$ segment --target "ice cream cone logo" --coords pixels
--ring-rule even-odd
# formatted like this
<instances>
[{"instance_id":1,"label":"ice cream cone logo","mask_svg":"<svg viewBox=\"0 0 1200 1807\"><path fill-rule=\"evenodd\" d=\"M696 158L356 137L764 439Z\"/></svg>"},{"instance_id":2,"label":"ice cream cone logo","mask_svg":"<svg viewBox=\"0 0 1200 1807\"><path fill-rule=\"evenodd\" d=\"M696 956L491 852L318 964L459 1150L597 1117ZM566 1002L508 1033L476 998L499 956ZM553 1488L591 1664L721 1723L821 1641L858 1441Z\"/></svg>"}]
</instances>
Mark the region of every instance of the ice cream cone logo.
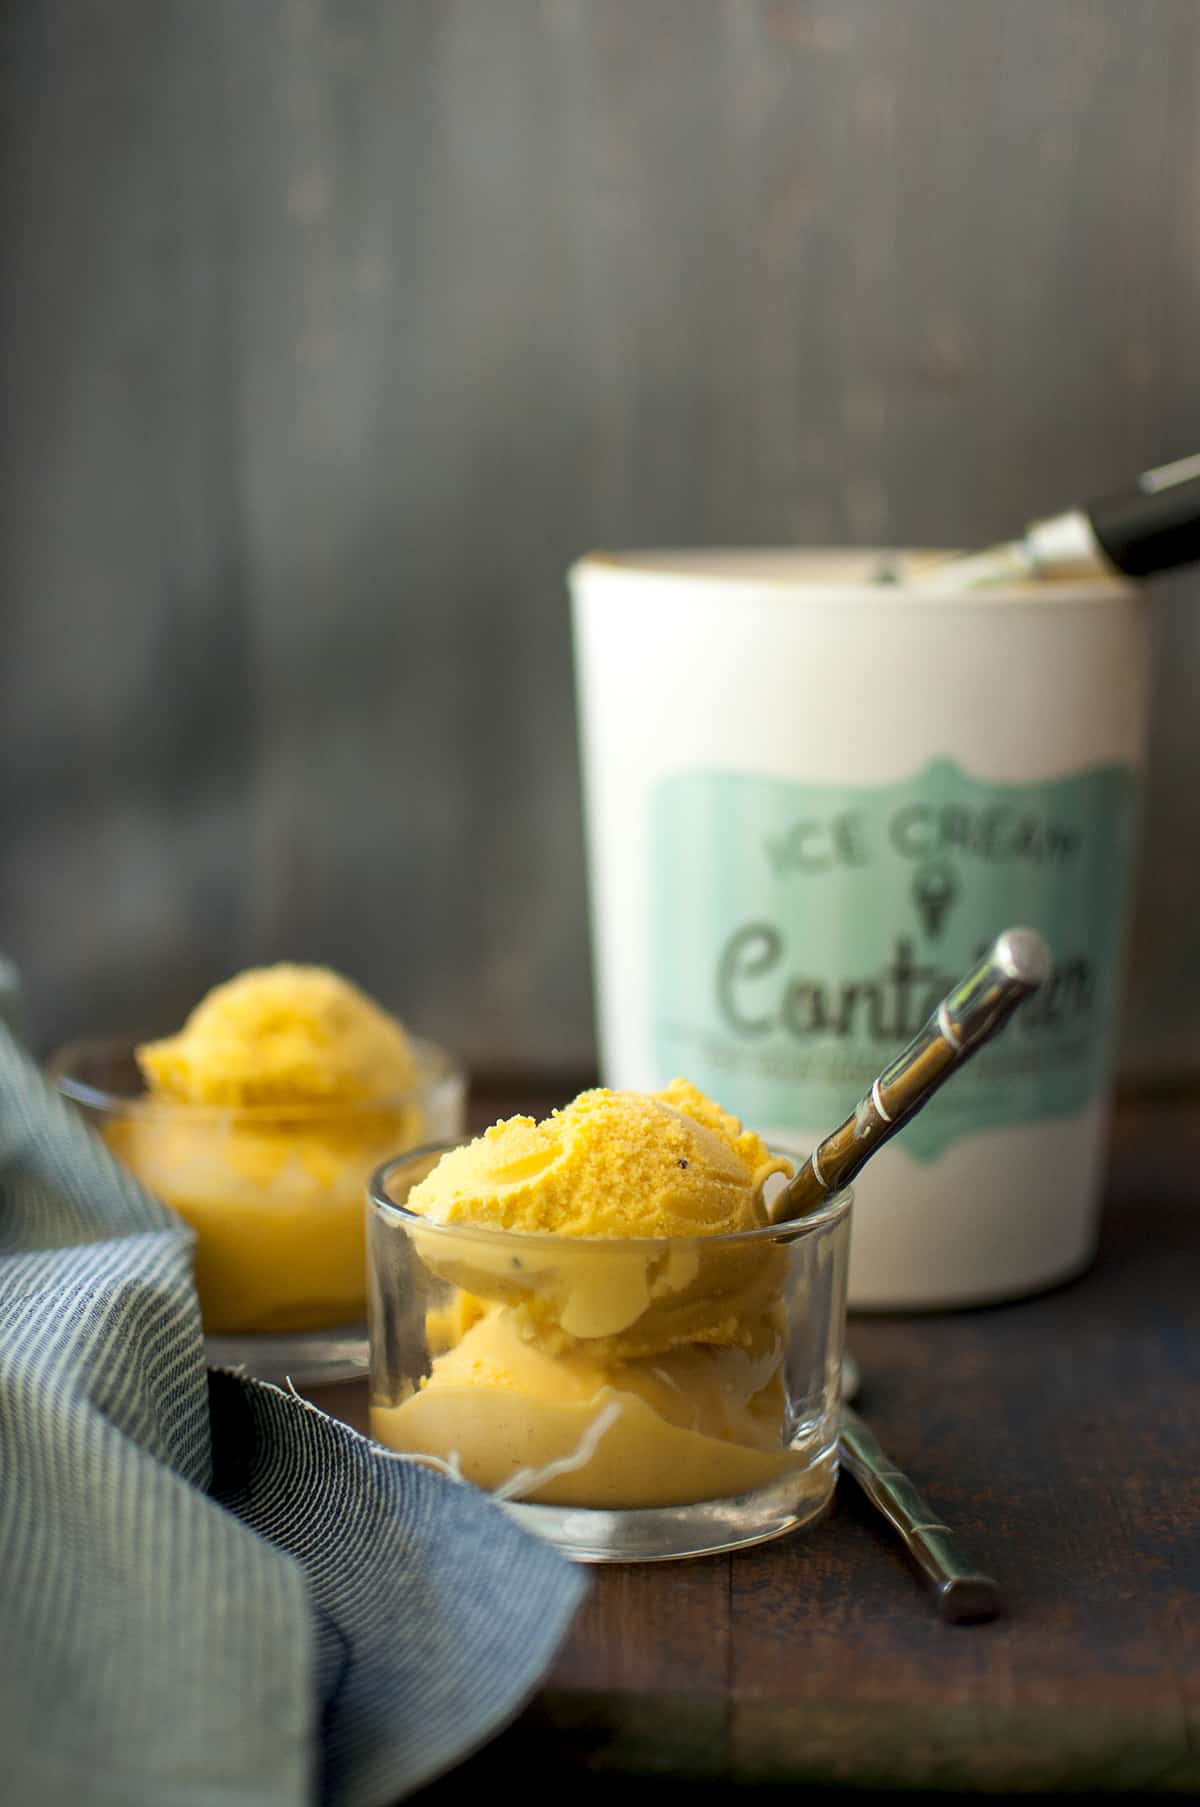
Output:
<instances>
[{"instance_id":1,"label":"ice cream cone logo","mask_svg":"<svg viewBox=\"0 0 1200 1807\"><path fill-rule=\"evenodd\" d=\"M959 891L958 879L952 867L944 862L933 862L919 868L913 879L911 892L926 938L935 939L940 935L947 914Z\"/></svg>"}]
</instances>

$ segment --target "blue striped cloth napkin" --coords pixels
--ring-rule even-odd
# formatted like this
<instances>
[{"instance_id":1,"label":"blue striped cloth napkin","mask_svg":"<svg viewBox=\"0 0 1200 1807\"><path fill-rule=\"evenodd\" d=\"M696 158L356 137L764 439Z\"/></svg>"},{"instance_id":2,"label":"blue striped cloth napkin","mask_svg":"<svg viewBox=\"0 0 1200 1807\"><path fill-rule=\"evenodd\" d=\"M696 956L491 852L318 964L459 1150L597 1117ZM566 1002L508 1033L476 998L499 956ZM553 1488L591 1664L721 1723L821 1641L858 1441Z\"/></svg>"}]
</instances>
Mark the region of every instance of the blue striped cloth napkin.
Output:
<instances>
[{"instance_id":1,"label":"blue striped cloth napkin","mask_svg":"<svg viewBox=\"0 0 1200 1807\"><path fill-rule=\"evenodd\" d=\"M473 1750L518 1711L552 1658L582 1593L582 1575L474 1490L396 1457L279 1389L206 1368L187 1228L142 1190L52 1090L0 1023L0 1795L9 1806L287 1807L317 1801L364 1807L393 1802Z\"/></svg>"}]
</instances>

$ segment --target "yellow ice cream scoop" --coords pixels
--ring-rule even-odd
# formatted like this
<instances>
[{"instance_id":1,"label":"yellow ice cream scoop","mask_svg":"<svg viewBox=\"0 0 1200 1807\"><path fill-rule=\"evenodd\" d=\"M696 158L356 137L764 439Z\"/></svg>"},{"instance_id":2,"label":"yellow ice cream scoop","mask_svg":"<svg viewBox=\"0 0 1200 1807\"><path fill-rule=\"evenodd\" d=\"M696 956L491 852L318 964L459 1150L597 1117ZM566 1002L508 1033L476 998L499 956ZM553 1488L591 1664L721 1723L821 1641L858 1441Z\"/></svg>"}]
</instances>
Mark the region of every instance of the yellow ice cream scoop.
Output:
<instances>
[{"instance_id":1,"label":"yellow ice cream scoop","mask_svg":"<svg viewBox=\"0 0 1200 1807\"><path fill-rule=\"evenodd\" d=\"M788 1164L771 1157L764 1144L684 1079L653 1095L593 1088L541 1122L522 1116L499 1122L474 1141L447 1154L409 1197L409 1208L441 1223L462 1223L535 1233L595 1237L680 1237L738 1232L765 1221L758 1199L763 1178Z\"/></svg>"},{"instance_id":2,"label":"yellow ice cream scoop","mask_svg":"<svg viewBox=\"0 0 1200 1807\"><path fill-rule=\"evenodd\" d=\"M456 1346L436 1359L428 1383L397 1405L372 1407L372 1434L394 1448L430 1455L457 1466L466 1478L488 1490L510 1488L521 1474L530 1477L518 1496L543 1503L596 1507L658 1507L741 1493L803 1468L805 1458L783 1444L781 1430L785 1412L780 1328L766 1324L748 1348L683 1347L646 1363L601 1362L589 1346L556 1355L525 1337L510 1310L495 1308L472 1323Z\"/></svg>"},{"instance_id":3,"label":"yellow ice cream scoop","mask_svg":"<svg viewBox=\"0 0 1200 1807\"><path fill-rule=\"evenodd\" d=\"M247 971L208 992L177 1035L140 1046L136 1054L149 1090L157 1096L184 1104L253 1107L311 1105L395 1097L410 1087L415 1060L403 1027L348 980L324 967L283 963Z\"/></svg>"},{"instance_id":4,"label":"yellow ice cream scoop","mask_svg":"<svg viewBox=\"0 0 1200 1807\"><path fill-rule=\"evenodd\" d=\"M197 1231L196 1276L205 1328L218 1333L282 1333L340 1326L361 1319L365 1305L365 1246L362 1193L367 1174L384 1156L419 1140L424 1130L417 1060L404 1028L348 980L319 966L280 964L247 971L212 990L195 1008L178 1034L135 1050L149 1098L106 1124L105 1135L115 1153Z\"/></svg>"},{"instance_id":5,"label":"yellow ice cream scoop","mask_svg":"<svg viewBox=\"0 0 1200 1807\"><path fill-rule=\"evenodd\" d=\"M731 1246L719 1240L766 1223L760 1192L765 1176L789 1166L687 1081L677 1080L655 1095L592 1089L540 1123L525 1117L503 1121L469 1144L449 1152L407 1198L408 1209L438 1227L412 1233L423 1260L434 1273L482 1299L519 1308L526 1333L550 1347L581 1341L596 1359L634 1359L692 1342L727 1344L744 1340L775 1285L769 1246ZM501 1229L529 1236L518 1257L506 1242L471 1232Z\"/></svg>"}]
</instances>

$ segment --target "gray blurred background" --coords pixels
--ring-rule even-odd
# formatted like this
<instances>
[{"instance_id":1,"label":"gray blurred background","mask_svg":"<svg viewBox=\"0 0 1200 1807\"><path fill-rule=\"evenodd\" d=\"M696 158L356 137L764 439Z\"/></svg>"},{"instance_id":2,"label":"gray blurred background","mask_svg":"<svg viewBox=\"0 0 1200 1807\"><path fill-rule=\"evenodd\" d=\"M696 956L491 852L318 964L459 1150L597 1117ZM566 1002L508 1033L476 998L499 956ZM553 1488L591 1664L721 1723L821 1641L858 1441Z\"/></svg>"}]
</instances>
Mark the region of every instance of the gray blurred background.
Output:
<instances>
[{"instance_id":1,"label":"gray blurred background","mask_svg":"<svg viewBox=\"0 0 1200 1807\"><path fill-rule=\"evenodd\" d=\"M0 570L3 633L1 943L24 967L35 1046L84 1030L171 1027L210 984L251 962L286 957L330 961L491 1075L585 1076L593 1057L583 858L564 567L593 544L978 543L1200 447L1200 7L1195 0L92 0L8 0L3 15ZM1123 1048L1125 1079L1172 1082L1200 1072L1200 576L1157 586L1157 714Z\"/></svg>"}]
</instances>

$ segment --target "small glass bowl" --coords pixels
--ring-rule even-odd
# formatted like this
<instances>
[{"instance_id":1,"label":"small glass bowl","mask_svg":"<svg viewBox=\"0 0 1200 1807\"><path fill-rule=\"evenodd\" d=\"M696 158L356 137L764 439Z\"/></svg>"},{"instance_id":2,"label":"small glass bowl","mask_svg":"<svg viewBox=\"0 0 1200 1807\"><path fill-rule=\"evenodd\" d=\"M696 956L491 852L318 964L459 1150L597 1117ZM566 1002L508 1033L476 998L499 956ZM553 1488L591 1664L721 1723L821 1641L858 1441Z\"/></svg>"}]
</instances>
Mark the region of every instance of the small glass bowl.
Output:
<instances>
[{"instance_id":1,"label":"small glass bowl","mask_svg":"<svg viewBox=\"0 0 1200 1807\"><path fill-rule=\"evenodd\" d=\"M813 1521L825 1510L835 1489L851 1194L844 1192L801 1221L725 1235L684 1238L585 1238L436 1223L406 1208L409 1193L454 1143L447 1141L399 1155L377 1170L369 1187L368 1250L372 1436L390 1448L425 1458L493 1493L513 1516L578 1561L652 1561L714 1553L765 1541Z\"/></svg>"},{"instance_id":2,"label":"small glass bowl","mask_svg":"<svg viewBox=\"0 0 1200 1807\"><path fill-rule=\"evenodd\" d=\"M362 1192L365 1179L387 1151L464 1130L465 1073L451 1055L433 1044L411 1037L417 1080L404 1094L354 1105L244 1108L183 1105L151 1097L144 1089L131 1040L85 1040L63 1047L48 1063L49 1076L149 1191L191 1225L197 1233L195 1268L209 1361L214 1365L242 1365L258 1378L312 1384L359 1376L367 1369L365 1231Z\"/></svg>"}]
</instances>

